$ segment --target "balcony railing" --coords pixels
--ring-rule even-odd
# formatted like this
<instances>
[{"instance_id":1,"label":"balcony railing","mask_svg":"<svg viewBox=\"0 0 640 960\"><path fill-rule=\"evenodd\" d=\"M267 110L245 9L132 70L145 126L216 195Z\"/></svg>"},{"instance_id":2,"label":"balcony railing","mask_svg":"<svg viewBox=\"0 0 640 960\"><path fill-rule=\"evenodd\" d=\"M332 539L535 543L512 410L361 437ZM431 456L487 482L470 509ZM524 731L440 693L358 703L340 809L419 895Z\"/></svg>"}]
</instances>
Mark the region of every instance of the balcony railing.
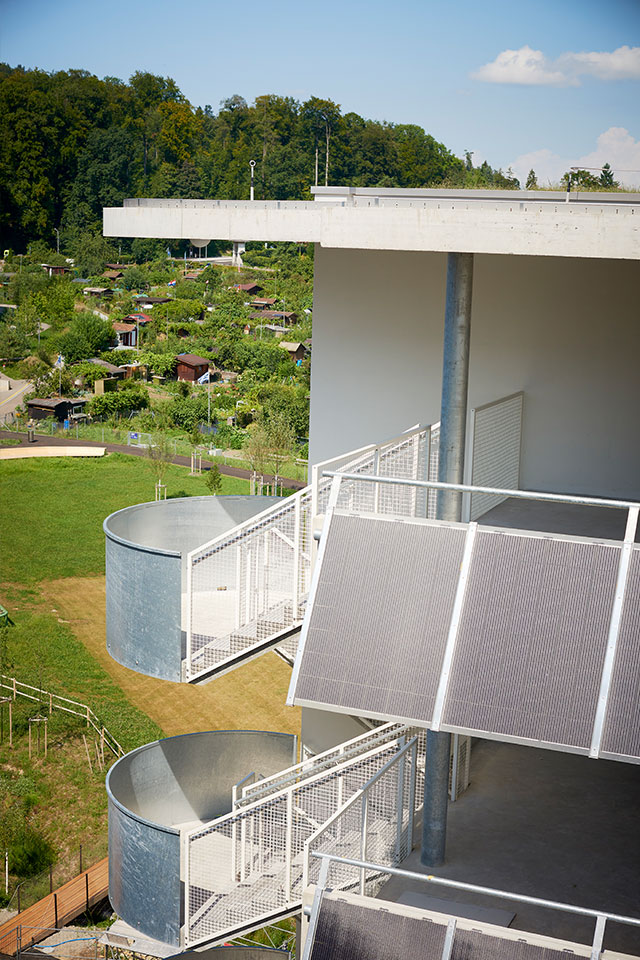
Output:
<instances>
[{"instance_id":1,"label":"balcony railing","mask_svg":"<svg viewBox=\"0 0 640 960\"><path fill-rule=\"evenodd\" d=\"M365 819L366 850L395 864L410 851L413 820L423 793L425 737L417 730L401 724L390 724L366 734L337 749L271 778L271 791L260 799L242 804L231 813L183 835L185 872L185 947L214 942L299 910L308 876L309 851L316 848L313 839L317 837L322 849L336 849L333 840L336 831L346 839L349 829L348 852L363 852L360 842L353 846L351 811L357 807ZM262 782L246 786L245 791L262 786Z\"/></svg>"},{"instance_id":2,"label":"balcony railing","mask_svg":"<svg viewBox=\"0 0 640 960\"><path fill-rule=\"evenodd\" d=\"M381 444L373 444L315 467L312 484L227 533L189 553L187 573L187 637L184 679L192 683L208 680L273 646L292 663L297 647L297 630L301 625L309 593L313 558L313 519L325 511L331 483L321 475L323 470L336 469L370 476L381 469L386 476L410 479L428 479L437 473L437 431L437 427L417 427ZM360 488L344 486L343 505L372 512L422 516L435 507L426 494L393 486L372 491L368 484L361 499L355 495Z\"/></svg>"}]
</instances>

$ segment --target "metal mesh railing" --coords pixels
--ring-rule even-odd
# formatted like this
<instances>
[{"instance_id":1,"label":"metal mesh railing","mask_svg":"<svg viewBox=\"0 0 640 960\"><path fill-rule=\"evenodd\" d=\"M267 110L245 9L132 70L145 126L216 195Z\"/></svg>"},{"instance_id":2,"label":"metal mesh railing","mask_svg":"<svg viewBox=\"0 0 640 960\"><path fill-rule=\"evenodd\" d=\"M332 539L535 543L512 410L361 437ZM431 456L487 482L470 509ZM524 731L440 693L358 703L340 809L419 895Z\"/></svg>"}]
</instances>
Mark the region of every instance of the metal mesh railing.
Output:
<instances>
[{"instance_id":1,"label":"metal mesh railing","mask_svg":"<svg viewBox=\"0 0 640 960\"><path fill-rule=\"evenodd\" d=\"M396 740L408 731L406 724L391 721L328 750L315 755L269 777L244 785L241 797L237 797L236 806L247 805L264 796L278 791L336 766L359 755L369 752L376 747Z\"/></svg>"},{"instance_id":2,"label":"metal mesh railing","mask_svg":"<svg viewBox=\"0 0 640 960\"><path fill-rule=\"evenodd\" d=\"M404 737L397 738L285 788L185 836L185 947L223 938L299 907L304 887L309 840L353 797L405 747ZM381 783L378 793L370 795L368 811L371 820L382 821L398 803L400 785L390 777ZM402 850L411 842L406 827L410 819L406 812L412 793L408 783L400 814L405 834ZM415 795L420 796L417 773L421 763L416 749L413 763ZM391 832L396 843L397 825L384 827L384 847ZM402 773L402 784L412 775Z\"/></svg>"},{"instance_id":3,"label":"metal mesh railing","mask_svg":"<svg viewBox=\"0 0 640 960\"><path fill-rule=\"evenodd\" d=\"M437 440L438 428L418 426L391 440L364 448L352 454L319 464L314 471L315 499L317 503L317 513L321 514L326 511L329 497L330 484L321 474L326 470L357 474L420 480L436 479L438 456L437 451ZM363 484L351 479L342 483L337 507L351 511L392 515L426 517L430 494L425 490L390 484ZM436 437L436 448L434 451L434 432Z\"/></svg>"},{"instance_id":4,"label":"metal mesh railing","mask_svg":"<svg viewBox=\"0 0 640 960\"><path fill-rule=\"evenodd\" d=\"M395 755L358 791L351 796L322 827L309 837L305 844L305 852L303 885L318 882L321 861L311 856L311 851L334 854L341 857L372 861L383 866L396 866L410 854L413 844L414 818L422 797L423 786L421 762L424 758L426 734L422 731L403 744ZM332 867L332 888L353 889L364 895L375 896L381 883L380 874L356 869L350 866L333 862Z\"/></svg>"},{"instance_id":5,"label":"metal mesh railing","mask_svg":"<svg viewBox=\"0 0 640 960\"><path fill-rule=\"evenodd\" d=\"M467 474L469 485L494 487L508 489L518 489L520 484L520 459L524 394L520 392L470 410L469 424L469 445L470 467ZM474 521L504 500L504 496L491 494L475 493L465 495L465 508L463 516Z\"/></svg>"},{"instance_id":6,"label":"metal mesh railing","mask_svg":"<svg viewBox=\"0 0 640 960\"><path fill-rule=\"evenodd\" d=\"M222 536L190 553L188 559L188 605L186 679L191 680L227 663L301 622L309 590L311 569L311 487L307 487ZM289 657L295 657L296 642L285 648Z\"/></svg>"}]
</instances>

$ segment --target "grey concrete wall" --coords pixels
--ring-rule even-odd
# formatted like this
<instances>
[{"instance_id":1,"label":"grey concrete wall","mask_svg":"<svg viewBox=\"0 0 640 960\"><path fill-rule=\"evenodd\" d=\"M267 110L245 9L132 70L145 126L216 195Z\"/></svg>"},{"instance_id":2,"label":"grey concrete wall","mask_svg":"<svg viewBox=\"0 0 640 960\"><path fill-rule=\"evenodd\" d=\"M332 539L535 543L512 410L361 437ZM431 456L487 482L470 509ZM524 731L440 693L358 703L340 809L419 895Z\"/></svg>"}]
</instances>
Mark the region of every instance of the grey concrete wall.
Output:
<instances>
[{"instance_id":1,"label":"grey concrete wall","mask_svg":"<svg viewBox=\"0 0 640 960\"><path fill-rule=\"evenodd\" d=\"M478 254L475 258L469 401L473 407L521 389L525 391L522 469L522 485L534 489L626 497L640 495L640 449L633 439L640 394L637 360L640 350L640 326L637 322L638 267L634 262L543 257L518 257ZM439 420L446 254L408 253L317 248L311 399L311 463L395 434L418 422Z\"/></svg>"},{"instance_id":2,"label":"grey concrete wall","mask_svg":"<svg viewBox=\"0 0 640 960\"><path fill-rule=\"evenodd\" d=\"M144 674L176 682L181 681L181 662L184 656L185 638L182 616L182 598L186 591L186 560L188 552L229 530L280 500L272 497L228 496L184 498L139 504L111 514L104 522L106 538L106 619L107 650L117 662Z\"/></svg>"},{"instance_id":3,"label":"grey concrete wall","mask_svg":"<svg viewBox=\"0 0 640 960\"><path fill-rule=\"evenodd\" d=\"M301 739L304 747L314 754L318 754L367 732L370 728L359 718L308 707L302 707L301 716Z\"/></svg>"},{"instance_id":4,"label":"grey concrete wall","mask_svg":"<svg viewBox=\"0 0 640 960\"><path fill-rule=\"evenodd\" d=\"M269 776L296 762L297 742L293 735L258 731L210 731L161 740L134 750L116 763L107 774L106 786L109 803L109 897L115 910L125 921L145 935L178 946L183 907L180 861L180 824L214 819L230 811L232 786L250 772Z\"/></svg>"}]
</instances>

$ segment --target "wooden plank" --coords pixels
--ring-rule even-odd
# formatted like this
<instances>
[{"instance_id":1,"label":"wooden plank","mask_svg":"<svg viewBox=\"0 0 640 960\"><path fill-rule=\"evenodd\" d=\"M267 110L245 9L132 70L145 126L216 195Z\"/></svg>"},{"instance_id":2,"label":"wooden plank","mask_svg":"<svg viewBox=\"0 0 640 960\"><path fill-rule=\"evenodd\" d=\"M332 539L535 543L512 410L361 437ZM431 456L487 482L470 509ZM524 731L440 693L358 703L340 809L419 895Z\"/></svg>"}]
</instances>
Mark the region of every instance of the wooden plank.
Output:
<instances>
[{"instance_id":1,"label":"wooden plank","mask_svg":"<svg viewBox=\"0 0 640 960\"><path fill-rule=\"evenodd\" d=\"M66 883L56 890L58 921L59 926L64 926L87 909L87 892L90 907L108 895L108 856ZM21 947L46 939L55 926L55 914L54 893L51 893L0 926L0 955L13 956L16 952L22 927Z\"/></svg>"}]
</instances>

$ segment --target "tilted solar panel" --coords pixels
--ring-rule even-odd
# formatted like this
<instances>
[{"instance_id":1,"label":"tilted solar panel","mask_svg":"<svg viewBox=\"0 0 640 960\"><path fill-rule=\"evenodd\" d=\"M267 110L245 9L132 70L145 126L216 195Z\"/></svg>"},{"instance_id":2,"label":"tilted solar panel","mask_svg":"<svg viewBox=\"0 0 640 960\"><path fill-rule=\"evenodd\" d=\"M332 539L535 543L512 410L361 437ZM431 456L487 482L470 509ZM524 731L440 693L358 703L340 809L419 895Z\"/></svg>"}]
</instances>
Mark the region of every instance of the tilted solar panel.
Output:
<instances>
[{"instance_id":1,"label":"tilted solar panel","mask_svg":"<svg viewBox=\"0 0 640 960\"><path fill-rule=\"evenodd\" d=\"M426 522L404 523L335 514L327 533L323 560L299 664L295 694L296 702L328 704L346 711L369 716L384 715L431 720L465 539L465 529Z\"/></svg>"},{"instance_id":2,"label":"tilted solar panel","mask_svg":"<svg viewBox=\"0 0 640 960\"><path fill-rule=\"evenodd\" d=\"M602 746L602 755L623 759L640 757L640 547L635 546L632 553L611 685Z\"/></svg>"},{"instance_id":3,"label":"tilted solar panel","mask_svg":"<svg viewBox=\"0 0 640 960\"><path fill-rule=\"evenodd\" d=\"M478 529L443 714L443 724L487 733L588 749L591 741L614 595L620 547L608 544L518 535L510 531Z\"/></svg>"}]
</instances>

